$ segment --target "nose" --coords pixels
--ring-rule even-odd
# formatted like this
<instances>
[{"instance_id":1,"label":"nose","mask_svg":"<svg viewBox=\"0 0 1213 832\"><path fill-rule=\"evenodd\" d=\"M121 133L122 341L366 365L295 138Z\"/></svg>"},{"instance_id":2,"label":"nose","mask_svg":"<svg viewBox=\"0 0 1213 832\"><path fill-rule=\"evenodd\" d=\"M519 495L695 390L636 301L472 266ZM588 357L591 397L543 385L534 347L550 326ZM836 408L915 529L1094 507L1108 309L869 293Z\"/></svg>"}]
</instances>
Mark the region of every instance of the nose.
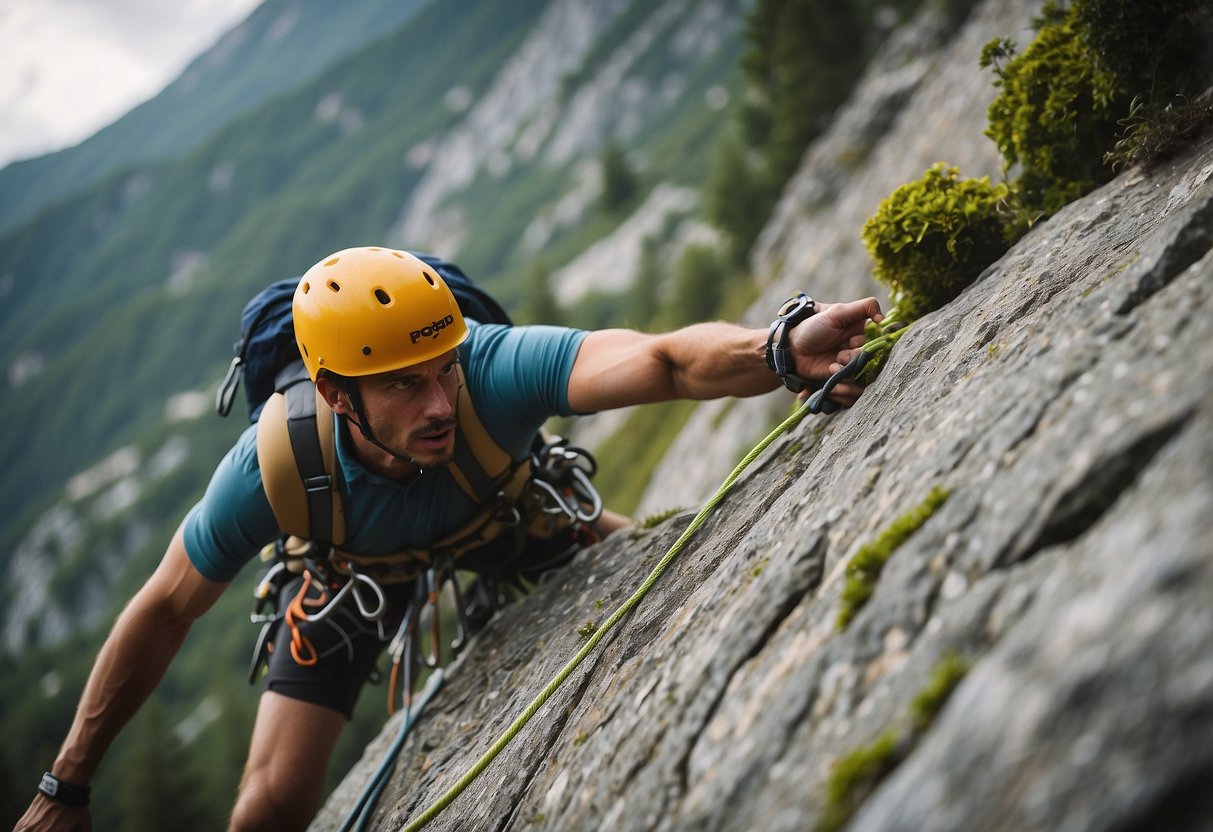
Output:
<instances>
[{"instance_id":1,"label":"nose","mask_svg":"<svg viewBox=\"0 0 1213 832\"><path fill-rule=\"evenodd\" d=\"M445 420L451 418L454 413L454 398L452 393L443 385L439 379L427 379L423 405L423 415L428 419Z\"/></svg>"}]
</instances>

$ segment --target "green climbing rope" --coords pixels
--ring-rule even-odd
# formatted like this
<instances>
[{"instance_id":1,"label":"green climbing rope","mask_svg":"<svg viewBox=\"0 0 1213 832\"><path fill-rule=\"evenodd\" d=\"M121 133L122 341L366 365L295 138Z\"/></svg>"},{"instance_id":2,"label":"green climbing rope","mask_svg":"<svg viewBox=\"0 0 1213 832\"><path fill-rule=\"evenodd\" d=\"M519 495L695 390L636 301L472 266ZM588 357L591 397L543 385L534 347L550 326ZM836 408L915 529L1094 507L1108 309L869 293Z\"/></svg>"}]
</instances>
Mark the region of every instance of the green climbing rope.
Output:
<instances>
[{"instance_id":1,"label":"green climbing rope","mask_svg":"<svg viewBox=\"0 0 1213 832\"><path fill-rule=\"evenodd\" d=\"M596 630L578 652L543 689L520 715L479 759L463 777L418 817L404 828L403 832L415 832L423 828L462 793L512 740L597 645L608 632L642 600L666 569L725 496L743 471L777 438L802 419L809 411L808 403L804 403L763 439L742 459L654 568L638 589Z\"/></svg>"}]
</instances>

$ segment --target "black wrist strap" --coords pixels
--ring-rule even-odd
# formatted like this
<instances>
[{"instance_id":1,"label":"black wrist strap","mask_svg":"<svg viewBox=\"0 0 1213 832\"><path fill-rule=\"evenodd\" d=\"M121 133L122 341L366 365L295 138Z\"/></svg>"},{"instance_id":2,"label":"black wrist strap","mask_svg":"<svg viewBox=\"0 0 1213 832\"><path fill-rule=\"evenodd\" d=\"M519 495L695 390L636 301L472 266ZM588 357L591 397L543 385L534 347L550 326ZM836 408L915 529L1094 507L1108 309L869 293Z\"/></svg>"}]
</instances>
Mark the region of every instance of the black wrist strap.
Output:
<instances>
[{"instance_id":1,"label":"black wrist strap","mask_svg":"<svg viewBox=\"0 0 1213 832\"><path fill-rule=\"evenodd\" d=\"M813 386L812 382L794 373L795 363L789 348L790 329L816 313L816 305L812 298L802 292L788 299L781 307L776 318L769 329L765 355L767 365L781 380L790 391L798 393Z\"/></svg>"},{"instance_id":2,"label":"black wrist strap","mask_svg":"<svg viewBox=\"0 0 1213 832\"><path fill-rule=\"evenodd\" d=\"M78 807L88 806L91 788L78 786L59 779L49 772L43 774L37 790L46 797L69 806Z\"/></svg>"}]
</instances>

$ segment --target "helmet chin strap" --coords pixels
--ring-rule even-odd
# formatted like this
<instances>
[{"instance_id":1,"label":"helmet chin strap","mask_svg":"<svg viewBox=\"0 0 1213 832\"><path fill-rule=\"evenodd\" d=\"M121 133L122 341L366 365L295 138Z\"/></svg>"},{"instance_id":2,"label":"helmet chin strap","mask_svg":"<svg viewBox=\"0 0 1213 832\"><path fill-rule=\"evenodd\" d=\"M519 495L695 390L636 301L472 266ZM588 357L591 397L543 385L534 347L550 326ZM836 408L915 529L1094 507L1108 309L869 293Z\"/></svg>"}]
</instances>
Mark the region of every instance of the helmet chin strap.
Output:
<instances>
[{"instance_id":1,"label":"helmet chin strap","mask_svg":"<svg viewBox=\"0 0 1213 832\"><path fill-rule=\"evenodd\" d=\"M342 379L341 387L349 400L353 413L344 415L347 421L355 425L366 440L395 459L417 466L419 473L424 473L424 468L421 463L409 456L398 452L388 447L377 439L373 434L365 414L362 400L355 379Z\"/></svg>"}]
</instances>

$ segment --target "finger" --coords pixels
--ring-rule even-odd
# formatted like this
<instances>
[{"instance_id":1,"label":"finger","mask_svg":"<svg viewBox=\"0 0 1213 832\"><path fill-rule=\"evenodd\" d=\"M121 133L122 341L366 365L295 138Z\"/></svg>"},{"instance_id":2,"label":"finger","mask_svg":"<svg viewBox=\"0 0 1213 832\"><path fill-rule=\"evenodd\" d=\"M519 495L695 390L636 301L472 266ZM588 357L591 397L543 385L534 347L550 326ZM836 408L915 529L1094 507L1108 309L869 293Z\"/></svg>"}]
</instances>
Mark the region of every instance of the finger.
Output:
<instances>
[{"instance_id":1,"label":"finger","mask_svg":"<svg viewBox=\"0 0 1213 832\"><path fill-rule=\"evenodd\" d=\"M863 346L868 341L866 334L862 333L851 336L848 341L848 346L853 349L857 349Z\"/></svg>"},{"instance_id":2,"label":"finger","mask_svg":"<svg viewBox=\"0 0 1213 832\"><path fill-rule=\"evenodd\" d=\"M856 402L859 396L841 394L834 392L827 398L834 403L847 408L852 407Z\"/></svg>"},{"instance_id":3,"label":"finger","mask_svg":"<svg viewBox=\"0 0 1213 832\"><path fill-rule=\"evenodd\" d=\"M839 364L844 366L848 364L860 353L860 349L856 348L851 349L845 349L838 352L836 356L836 360Z\"/></svg>"},{"instance_id":4,"label":"finger","mask_svg":"<svg viewBox=\"0 0 1213 832\"><path fill-rule=\"evenodd\" d=\"M846 326L856 323L862 323L869 319L876 323L881 323L883 317L878 300L874 297L870 297L859 300L843 303L831 304L827 310L835 320Z\"/></svg>"},{"instance_id":5,"label":"finger","mask_svg":"<svg viewBox=\"0 0 1213 832\"><path fill-rule=\"evenodd\" d=\"M837 396L843 399L848 399L853 402L863 393L864 389L863 387L850 382L840 384L833 389L830 398Z\"/></svg>"}]
</instances>

